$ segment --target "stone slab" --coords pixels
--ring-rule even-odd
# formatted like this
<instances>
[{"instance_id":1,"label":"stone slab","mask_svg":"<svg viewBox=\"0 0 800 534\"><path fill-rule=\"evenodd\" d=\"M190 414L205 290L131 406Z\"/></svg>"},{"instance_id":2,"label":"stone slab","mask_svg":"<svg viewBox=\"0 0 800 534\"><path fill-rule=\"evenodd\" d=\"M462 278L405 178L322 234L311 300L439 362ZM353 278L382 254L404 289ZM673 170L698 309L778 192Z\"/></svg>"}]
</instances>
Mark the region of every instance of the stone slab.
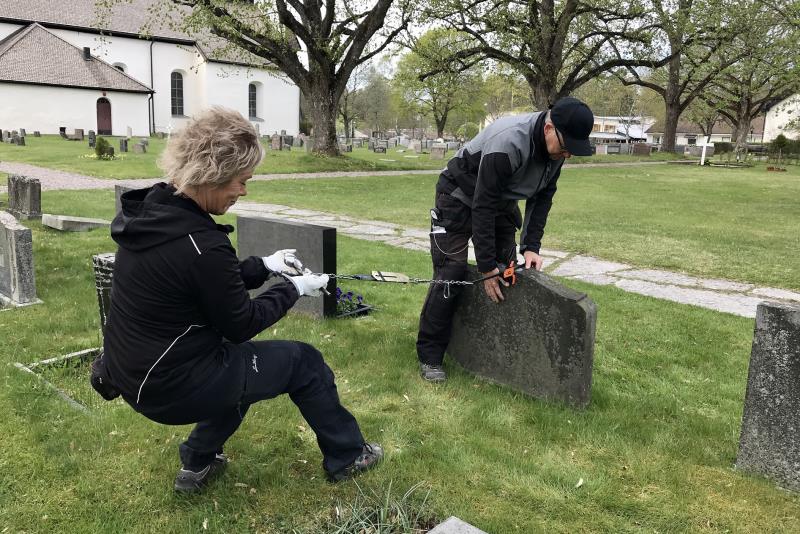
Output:
<instances>
[{"instance_id":1,"label":"stone slab","mask_svg":"<svg viewBox=\"0 0 800 534\"><path fill-rule=\"evenodd\" d=\"M800 302L800 293L774 288L757 288L752 291L752 294L773 299L790 300Z\"/></svg>"},{"instance_id":2,"label":"stone slab","mask_svg":"<svg viewBox=\"0 0 800 534\"><path fill-rule=\"evenodd\" d=\"M31 230L20 224L14 216L5 212L0 212L0 299L5 305L18 306L39 302L36 293L34 262Z\"/></svg>"},{"instance_id":3,"label":"stone slab","mask_svg":"<svg viewBox=\"0 0 800 534\"><path fill-rule=\"evenodd\" d=\"M427 533L429 534L487 534L486 532L475 527L454 516L451 516L443 522L436 526Z\"/></svg>"},{"instance_id":4,"label":"stone slab","mask_svg":"<svg viewBox=\"0 0 800 534\"><path fill-rule=\"evenodd\" d=\"M266 256L280 249L296 248L298 257L303 261L305 267L316 273L336 273L336 228L296 222L288 222L282 219L257 216L237 216L237 247L240 258L251 256ZM315 317L336 316L335 280L331 279L327 287L330 294L319 297L301 297L291 310L307 314ZM274 277L261 288L251 291L251 295L256 296L272 284L281 282L278 277Z\"/></svg>"},{"instance_id":5,"label":"stone slab","mask_svg":"<svg viewBox=\"0 0 800 534\"><path fill-rule=\"evenodd\" d=\"M62 215L42 214L42 225L62 231L79 232L87 231L98 228L110 227L111 221L106 220Z\"/></svg>"},{"instance_id":6,"label":"stone slab","mask_svg":"<svg viewBox=\"0 0 800 534\"><path fill-rule=\"evenodd\" d=\"M596 306L588 296L563 286L548 276L531 270L518 273L516 285L505 291L505 300L499 304L492 303L485 294L482 285L467 286L462 293L456 310L448 353L467 370L478 376L541 399L563 402L574 407L584 407L590 402L596 318ZM475 279L479 277L476 267L469 265L467 279Z\"/></svg>"},{"instance_id":7,"label":"stone slab","mask_svg":"<svg viewBox=\"0 0 800 534\"><path fill-rule=\"evenodd\" d=\"M736 463L737 469L765 477L790 490L800 491L800 384L800 305L773 303L764 303L758 306L748 377L739 446Z\"/></svg>"},{"instance_id":8,"label":"stone slab","mask_svg":"<svg viewBox=\"0 0 800 534\"><path fill-rule=\"evenodd\" d=\"M603 274L622 270L629 269L631 265L601 260L587 256L576 255L560 264L552 273L553 275L567 277L571 276L595 274Z\"/></svg>"}]
</instances>

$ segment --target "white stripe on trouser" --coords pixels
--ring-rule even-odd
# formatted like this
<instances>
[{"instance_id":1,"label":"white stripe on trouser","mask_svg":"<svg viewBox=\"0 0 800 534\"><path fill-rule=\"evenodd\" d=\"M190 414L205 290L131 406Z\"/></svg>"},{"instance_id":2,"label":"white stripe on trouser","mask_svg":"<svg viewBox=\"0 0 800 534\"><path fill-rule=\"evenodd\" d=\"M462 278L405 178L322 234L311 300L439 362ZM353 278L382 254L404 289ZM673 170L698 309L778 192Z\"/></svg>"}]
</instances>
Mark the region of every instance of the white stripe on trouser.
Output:
<instances>
[{"instance_id":1,"label":"white stripe on trouser","mask_svg":"<svg viewBox=\"0 0 800 534\"><path fill-rule=\"evenodd\" d=\"M142 382L138 391L136 402L138 404L140 399L141 393L144 385L150 374L155 367L160 361L175 344L181 338L185 335L194 327L202 327L205 325L190 325L182 334L175 338L175 339L156 361L151 367L146 374Z\"/></svg>"}]
</instances>

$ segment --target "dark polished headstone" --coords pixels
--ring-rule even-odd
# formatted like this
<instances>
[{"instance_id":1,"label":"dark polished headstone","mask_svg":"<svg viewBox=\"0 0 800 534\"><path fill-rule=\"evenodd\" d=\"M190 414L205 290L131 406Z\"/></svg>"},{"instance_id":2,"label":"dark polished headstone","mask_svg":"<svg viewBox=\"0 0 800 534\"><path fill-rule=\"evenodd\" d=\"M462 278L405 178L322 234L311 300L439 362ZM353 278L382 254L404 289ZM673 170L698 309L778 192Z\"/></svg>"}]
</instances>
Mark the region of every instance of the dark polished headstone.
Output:
<instances>
[{"instance_id":1,"label":"dark polished headstone","mask_svg":"<svg viewBox=\"0 0 800 534\"><path fill-rule=\"evenodd\" d=\"M292 248L297 249L297 255L303 262L305 267L316 273L336 273L336 228L290 222L262 217L246 217L238 216L237 221L237 248L240 259L250 256L267 256L278 250ZM301 297L292 309L295 311L319 317L336 315L335 280L331 279L327 287L331 295L318 297ZM259 294L271 284L279 282L278 278L267 282L264 287L250 292L254 296Z\"/></svg>"},{"instance_id":2,"label":"dark polished headstone","mask_svg":"<svg viewBox=\"0 0 800 534\"><path fill-rule=\"evenodd\" d=\"M650 156L651 152L650 145L645 143L636 143L632 145L632 154L640 156Z\"/></svg>"},{"instance_id":3,"label":"dark polished headstone","mask_svg":"<svg viewBox=\"0 0 800 534\"><path fill-rule=\"evenodd\" d=\"M37 137L41 137L41 135L40 131L34 131L33 136L39 138Z\"/></svg>"},{"instance_id":4,"label":"dark polished headstone","mask_svg":"<svg viewBox=\"0 0 800 534\"><path fill-rule=\"evenodd\" d=\"M374 153L386 153L387 150L386 147L380 146L375 146L373 150L374 150Z\"/></svg>"},{"instance_id":5,"label":"dark polished headstone","mask_svg":"<svg viewBox=\"0 0 800 534\"><path fill-rule=\"evenodd\" d=\"M101 334L106 324L111 302L111 293L115 260L115 253L104 253L92 256L97 298L98 300Z\"/></svg>"},{"instance_id":6,"label":"dark polished headstone","mask_svg":"<svg viewBox=\"0 0 800 534\"><path fill-rule=\"evenodd\" d=\"M38 179L30 178L24 176L12 174L8 176L8 211L15 217L19 219L37 219L41 218L41 185Z\"/></svg>"},{"instance_id":7,"label":"dark polished headstone","mask_svg":"<svg viewBox=\"0 0 800 534\"><path fill-rule=\"evenodd\" d=\"M800 430L800 305L765 303L758 304L745 399L739 447L736 463L737 469L766 477L785 488L800 492L800 440L797 435Z\"/></svg>"},{"instance_id":8,"label":"dark polished headstone","mask_svg":"<svg viewBox=\"0 0 800 534\"><path fill-rule=\"evenodd\" d=\"M20 137L26 137L26 129L24 128L20 128L19 133Z\"/></svg>"},{"instance_id":9,"label":"dark polished headstone","mask_svg":"<svg viewBox=\"0 0 800 534\"><path fill-rule=\"evenodd\" d=\"M119 141L119 145L120 153L127 153L128 151L128 139L126 138L120 138Z\"/></svg>"},{"instance_id":10,"label":"dark polished headstone","mask_svg":"<svg viewBox=\"0 0 800 534\"><path fill-rule=\"evenodd\" d=\"M13 306L25 305L39 302L36 293L35 276L33 256L32 231L20 224L13 215L5 212L0 212L0 299L3 303Z\"/></svg>"},{"instance_id":11,"label":"dark polished headstone","mask_svg":"<svg viewBox=\"0 0 800 534\"><path fill-rule=\"evenodd\" d=\"M590 402L596 317L596 306L588 296L563 286L548 276L532 270L517 273L516 285L504 290L505 301L495 304L487 297L481 284L466 287L462 292L453 323L453 331L447 352L467 370L478 376L540 399L560 401L576 407L584 407ZM473 265L468 268L468 279L476 279L481 276Z\"/></svg>"}]
</instances>

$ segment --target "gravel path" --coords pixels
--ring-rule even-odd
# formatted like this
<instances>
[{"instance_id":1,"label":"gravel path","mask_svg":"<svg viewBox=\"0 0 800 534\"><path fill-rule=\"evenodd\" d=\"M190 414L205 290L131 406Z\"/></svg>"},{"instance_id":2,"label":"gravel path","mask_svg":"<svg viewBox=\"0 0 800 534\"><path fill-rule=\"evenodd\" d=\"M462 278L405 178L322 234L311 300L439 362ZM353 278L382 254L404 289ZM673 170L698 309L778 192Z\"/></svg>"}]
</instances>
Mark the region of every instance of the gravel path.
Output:
<instances>
[{"instance_id":1,"label":"gravel path","mask_svg":"<svg viewBox=\"0 0 800 534\"><path fill-rule=\"evenodd\" d=\"M113 189L115 184L137 187L146 187L163 179L151 178L118 180L98 178L21 163L9 162L0 162L0 171L9 174L19 174L40 180L43 191L58 190L103 189ZM394 171L361 171L267 174L255 175L253 179L261 181L295 179L304 179L346 177L421 175L437 174L438 170L398 170ZM568 166L576 168L619 167L649 165L660 165L666 162L652 162L597 163L589 164L573 164ZM6 185L1 185L0 192L6 192Z\"/></svg>"}]
</instances>

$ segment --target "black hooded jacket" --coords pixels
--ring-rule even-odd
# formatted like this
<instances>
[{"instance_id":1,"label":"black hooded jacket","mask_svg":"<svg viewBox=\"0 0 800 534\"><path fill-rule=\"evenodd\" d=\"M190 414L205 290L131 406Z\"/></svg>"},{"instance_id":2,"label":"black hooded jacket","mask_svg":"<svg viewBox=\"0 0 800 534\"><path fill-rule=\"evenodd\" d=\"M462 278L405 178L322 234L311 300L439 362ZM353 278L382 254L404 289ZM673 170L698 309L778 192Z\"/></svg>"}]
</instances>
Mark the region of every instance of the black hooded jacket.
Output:
<instances>
[{"instance_id":1,"label":"black hooded jacket","mask_svg":"<svg viewBox=\"0 0 800 534\"><path fill-rule=\"evenodd\" d=\"M220 365L224 338L235 344L247 341L285 315L299 297L293 283L275 284L252 300L247 290L260 287L271 274L260 258L252 257L239 261L227 235L234 228L218 224L191 199L176 194L172 186L160 182L151 188L131 191L122 195L122 210L112 222L111 235L119 246L115 261L110 310L104 332L104 346L109 379L121 392L126 401L139 411L158 410L192 394L213 379Z\"/></svg>"}]
</instances>

